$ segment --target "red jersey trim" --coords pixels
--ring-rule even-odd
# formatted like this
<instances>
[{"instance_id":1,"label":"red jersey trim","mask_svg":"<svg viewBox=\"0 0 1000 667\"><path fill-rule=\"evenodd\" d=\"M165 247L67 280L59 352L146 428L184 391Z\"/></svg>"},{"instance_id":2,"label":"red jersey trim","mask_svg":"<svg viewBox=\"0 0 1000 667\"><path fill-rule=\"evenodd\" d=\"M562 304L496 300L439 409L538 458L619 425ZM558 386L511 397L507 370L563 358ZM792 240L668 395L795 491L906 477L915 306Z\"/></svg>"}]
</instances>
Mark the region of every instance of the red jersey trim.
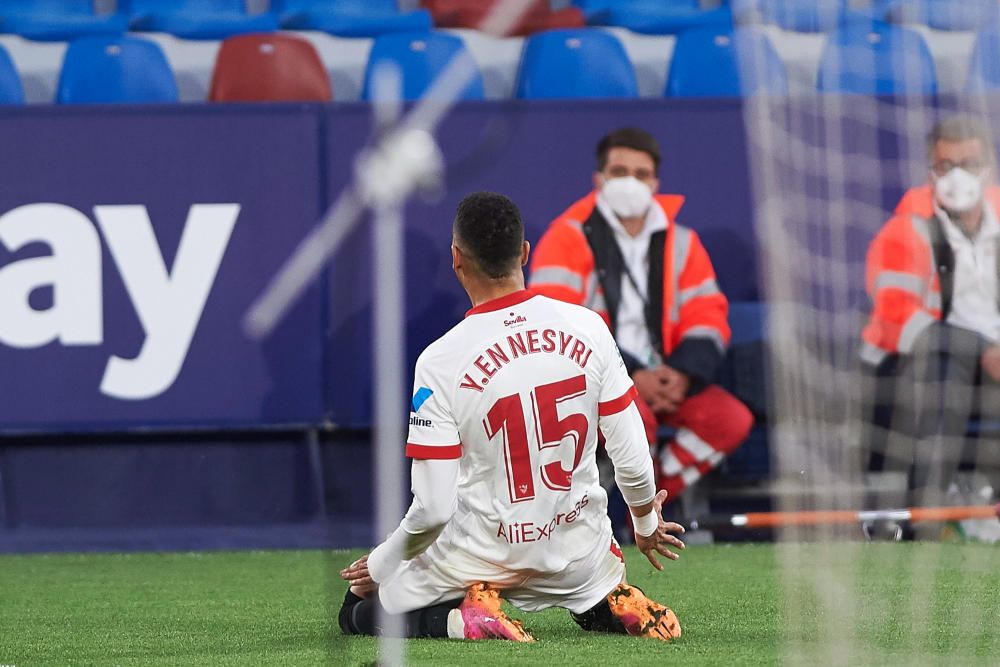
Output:
<instances>
[{"instance_id":1,"label":"red jersey trim","mask_svg":"<svg viewBox=\"0 0 1000 667\"><path fill-rule=\"evenodd\" d=\"M598 411L600 416L607 416L619 413L628 407L635 399L639 394L633 384L623 395L618 398L598 404Z\"/></svg>"},{"instance_id":2,"label":"red jersey trim","mask_svg":"<svg viewBox=\"0 0 1000 667\"><path fill-rule=\"evenodd\" d=\"M416 459L435 460L448 460L461 458L462 454L462 447L460 443L455 445L437 446L423 445L411 443L407 443L405 453L407 457Z\"/></svg>"},{"instance_id":3,"label":"red jersey trim","mask_svg":"<svg viewBox=\"0 0 1000 667\"><path fill-rule=\"evenodd\" d=\"M625 561L622 551L620 547L613 538L610 545L610 552L620 560L624 565Z\"/></svg>"},{"instance_id":4,"label":"red jersey trim","mask_svg":"<svg viewBox=\"0 0 1000 667\"><path fill-rule=\"evenodd\" d=\"M527 289L523 289L491 300L474 307L466 312L465 317L469 316L504 309L516 305L536 296L536 293Z\"/></svg>"}]
</instances>

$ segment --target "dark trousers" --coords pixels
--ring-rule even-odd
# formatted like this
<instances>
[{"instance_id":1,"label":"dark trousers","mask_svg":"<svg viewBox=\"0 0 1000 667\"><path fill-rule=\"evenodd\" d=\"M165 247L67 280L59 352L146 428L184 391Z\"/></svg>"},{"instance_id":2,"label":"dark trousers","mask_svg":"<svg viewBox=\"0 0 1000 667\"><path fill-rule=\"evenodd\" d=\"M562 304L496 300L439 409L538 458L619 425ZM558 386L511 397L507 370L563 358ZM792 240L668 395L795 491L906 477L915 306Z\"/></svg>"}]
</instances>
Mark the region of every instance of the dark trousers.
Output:
<instances>
[{"instance_id":1,"label":"dark trousers","mask_svg":"<svg viewBox=\"0 0 1000 667\"><path fill-rule=\"evenodd\" d=\"M967 437L970 419L974 417L982 421L1000 421L1000 386L982 371L980 361L984 345L978 336L967 331L945 325L936 325L922 336L912 354L892 356L875 369L875 394L870 442L872 467L877 470L906 472L909 476L909 504L928 506L947 504L947 490L959 466L983 472L997 485L1000 466L1000 438Z\"/></svg>"},{"instance_id":2,"label":"dark trousers","mask_svg":"<svg viewBox=\"0 0 1000 667\"><path fill-rule=\"evenodd\" d=\"M338 616L340 628L345 635L364 635L373 636L381 633L381 629L378 625L379 618L384 612L376 594L365 598L360 598L348 590ZM403 617L406 638L444 638L448 637L447 626L448 614L462 603L462 598L409 612Z\"/></svg>"}]
</instances>

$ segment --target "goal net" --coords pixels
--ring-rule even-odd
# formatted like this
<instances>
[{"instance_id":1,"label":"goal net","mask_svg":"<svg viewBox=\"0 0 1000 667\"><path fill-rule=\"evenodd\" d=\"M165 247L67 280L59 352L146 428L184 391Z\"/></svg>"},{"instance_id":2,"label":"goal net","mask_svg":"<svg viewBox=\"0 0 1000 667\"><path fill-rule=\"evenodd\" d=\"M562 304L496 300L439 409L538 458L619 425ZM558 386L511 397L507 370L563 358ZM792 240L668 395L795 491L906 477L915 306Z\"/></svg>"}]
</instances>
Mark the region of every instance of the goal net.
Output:
<instances>
[{"instance_id":1,"label":"goal net","mask_svg":"<svg viewBox=\"0 0 1000 667\"><path fill-rule=\"evenodd\" d=\"M868 248L909 189L929 183L928 135L935 123L961 112L993 132L997 101L980 98L943 99L919 95L886 96L822 93L803 97L757 97L747 101L745 115L763 299L767 310L767 374L770 402L768 422L772 470L770 485L778 511L886 509L933 505L987 505L995 501L986 464L998 445L989 422L972 420L970 433L949 434L939 425L916 427L910 423L921 391L938 391L941 401L971 393L931 367L910 373L861 339L878 289L894 289L897 301L910 292L930 307L933 288L900 272L865 270ZM787 629L783 644L788 661L839 664L925 658L931 634L951 637L957 655L974 655L975 642L991 619L986 588L941 616L945 598L942 573L957 566L971 578L985 566L989 548L963 552L963 563L953 563L942 540L965 537L989 540L996 530L997 520L912 523L902 513L862 522L795 521L778 529L783 614ZM863 587L874 584L864 574L872 558L893 558L896 580L874 583L885 588L884 605L862 607ZM923 540L916 550L874 550L864 542L912 536ZM870 637L898 635L892 654L879 655ZM920 75L902 60L891 74L904 82ZM887 269L899 268L899 261L882 256ZM930 389L913 379L919 377L938 382ZM818 645L828 654L815 655Z\"/></svg>"}]
</instances>

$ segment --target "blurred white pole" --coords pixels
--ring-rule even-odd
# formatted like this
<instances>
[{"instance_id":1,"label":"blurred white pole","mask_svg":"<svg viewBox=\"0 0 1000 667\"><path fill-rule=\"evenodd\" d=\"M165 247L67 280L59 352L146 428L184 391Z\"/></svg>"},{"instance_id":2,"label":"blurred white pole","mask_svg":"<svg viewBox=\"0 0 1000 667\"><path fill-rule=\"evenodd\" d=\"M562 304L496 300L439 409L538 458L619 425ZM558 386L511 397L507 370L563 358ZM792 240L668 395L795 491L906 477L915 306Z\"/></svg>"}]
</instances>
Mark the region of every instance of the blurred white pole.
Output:
<instances>
[{"instance_id":1,"label":"blurred white pole","mask_svg":"<svg viewBox=\"0 0 1000 667\"><path fill-rule=\"evenodd\" d=\"M293 254L269 283L262 295L258 297L244 317L243 326L245 332L250 338L261 339L270 334L316 277L320 275L323 268L362 215L364 207L352 185L341 195L322 220L300 243Z\"/></svg>"},{"instance_id":2,"label":"blurred white pole","mask_svg":"<svg viewBox=\"0 0 1000 667\"><path fill-rule=\"evenodd\" d=\"M380 539L394 530L403 514L403 444L405 440L403 429L405 411L403 378L404 356L404 321L403 278L405 269L403 247L404 234L402 213L399 205L392 204L376 209L373 232L375 256L374 309L375 448L376 536ZM379 639L380 664L392 667L405 664L404 617L382 614L379 624L382 630Z\"/></svg>"},{"instance_id":3,"label":"blurred white pole","mask_svg":"<svg viewBox=\"0 0 1000 667\"><path fill-rule=\"evenodd\" d=\"M403 375L405 340L404 328L405 312L404 291L405 259L403 251L404 235L402 208L410 189L409 184L399 182L392 189L388 171L395 167L401 173L408 171L400 165L411 156L398 155L390 165L374 158L359 161L357 179L364 193L374 198L373 241L374 266L373 295L373 323L374 426L376 541L394 531L403 513L403 469L402 444L406 435L403 431ZM380 138L397 122L401 111L402 85L401 74L396 64L384 64L375 71L373 80L375 131ZM386 614L380 607L378 618L379 663L388 667L401 667L405 662L405 617Z\"/></svg>"}]
</instances>

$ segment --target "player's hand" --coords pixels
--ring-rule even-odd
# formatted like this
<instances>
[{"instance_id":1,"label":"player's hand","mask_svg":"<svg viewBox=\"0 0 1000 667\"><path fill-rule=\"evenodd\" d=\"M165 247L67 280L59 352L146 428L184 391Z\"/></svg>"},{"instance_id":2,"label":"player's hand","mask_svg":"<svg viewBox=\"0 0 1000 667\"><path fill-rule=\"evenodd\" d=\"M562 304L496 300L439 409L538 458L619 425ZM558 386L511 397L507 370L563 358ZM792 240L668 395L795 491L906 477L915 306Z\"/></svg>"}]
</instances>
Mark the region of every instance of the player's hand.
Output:
<instances>
[{"instance_id":1,"label":"player's hand","mask_svg":"<svg viewBox=\"0 0 1000 667\"><path fill-rule=\"evenodd\" d=\"M652 511L656 513L659 525L657 529L652 535L645 537L635 533L636 545L654 567L658 570L663 570L663 566L659 561L657 554L662 555L671 560L678 560L680 555L668 547L672 547L682 551L685 547L683 541L671 533L683 534L685 530L680 524L663 521L661 513L662 506L669 494L666 490L660 490L654 498Z\"/></svg>"},{"instance_id":2,"label":"player's hand","mask_svg":"<svg viewBox=\"0 0 1000 667\"><path fill-rule=\"evenodd\" d=\"M983 371L987 373L994 381L1000 382L1000 345L992 345L985 350L981 356L981 364Z\"/></svg>"},{"instance_id":3,"label":"player's hand","mask_svg":"<svg viewBox=\"0 0 1000 667\"><path fill-rule=\"evenodd\" d=\"M665 367L661 366L655 369L638 369L631 375L639 396L650 408L655 414L675 412L679 403L672 399L668 386L668 377L662 371Z\"/></svg>"},{"instance_id":4,"label":"player's hand","mask_svg":"<svg viewBox=\"0 0 1000 667\"><path fill-rule=\"evenodd\" d=\"M361 597L365 597L369 594L377 590L378 585L372 578L369 572L367 563L369 555L366 554L345 568L340 571L340 577L351 584L352 592Z\"/></svg>"}]
</instances>

